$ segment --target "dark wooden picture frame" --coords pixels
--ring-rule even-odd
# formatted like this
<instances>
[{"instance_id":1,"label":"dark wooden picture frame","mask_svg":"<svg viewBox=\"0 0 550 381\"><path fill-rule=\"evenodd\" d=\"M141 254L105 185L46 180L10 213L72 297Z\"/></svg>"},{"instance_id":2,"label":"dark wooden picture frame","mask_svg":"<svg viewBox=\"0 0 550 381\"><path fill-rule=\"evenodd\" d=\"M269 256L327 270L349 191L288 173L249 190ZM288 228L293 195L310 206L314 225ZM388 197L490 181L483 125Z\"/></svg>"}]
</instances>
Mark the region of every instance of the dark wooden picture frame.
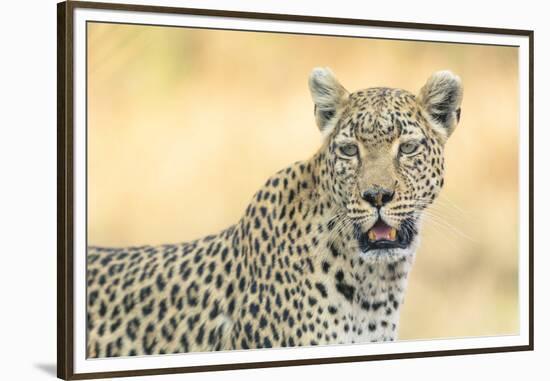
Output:
<instances>
[{"instance_id":1,"label":"dark wooden picture frame","mask_svg":"<svg viewBox=\"0 0 550 381\"><path fill-rule=\"evenodd\" d=\"M533 350L534 342L533 307L533 259L533 98L533 54L534 32L529 30L504 29L449 25L428 24L305 16L181 8L139 5L68 1L57 4L58 59L57 70L57 116L58 120L57 139L58 145L57 236L58 249L57 256L57 376L63 379L83 379L212 371L335 363L474 354ZM105 10L194 15L248 19L270 20L362 26L371 26L403 29L479 33L483 34L506 35L527 37L529 41L528 85L529 89L528 111L529 119L529 227L528 306L529 343L525 345L471 349L464 349L373 355L275 361L248 363L231 363L202 366L179 367L139 370L131 370L88 373L75 373L74 362L74 325L75 318L73 312L74 288L74 254L73 250L74 228L74 145L73 141L74 99L74 23L75 9L104 9Z\"/></svg>"}]
</instances>

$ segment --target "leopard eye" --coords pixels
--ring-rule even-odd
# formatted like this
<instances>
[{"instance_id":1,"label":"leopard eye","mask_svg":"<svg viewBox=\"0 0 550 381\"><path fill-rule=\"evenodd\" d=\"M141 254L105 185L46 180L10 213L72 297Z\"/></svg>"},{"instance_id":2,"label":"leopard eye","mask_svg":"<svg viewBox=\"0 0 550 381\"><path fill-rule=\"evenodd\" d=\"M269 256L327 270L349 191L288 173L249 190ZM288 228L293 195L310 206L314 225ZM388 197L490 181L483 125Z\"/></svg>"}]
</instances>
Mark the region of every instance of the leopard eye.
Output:
<instances>
[{"instance_id":1,"label":"leopard eye","mask_svg":"<svg viewBox=\"0 0 550 381\"><path fill-rule=\"evenodd\" d=\"M334 111L332 110L323 110L325 111L321 111L321 113L322 117L326 120L331 120L334 115Z\"/></svg>"},{"instance_id":2,"label":"leopard eye","mask_svg":"<svg viewBox=\"0 0 550 381\"><path fill-rule=\"evenodd\" d=\"M340 147L340 152L344 155L350 157L356 156L358 152L358 147L354 144L347 144L345 145Z\"/></svg>"},{"instance_id":3,"label":"leopard eye","mask_svg":"<svg viewBox=\"0 0 550 381\"><path fill-rule=\"evenodd\" d=\"M416 142L407 142L400 145L399 150L401 153L409 155L415 153L417 150L419 146L420 145Z\"/></svg>"}]
</instances>

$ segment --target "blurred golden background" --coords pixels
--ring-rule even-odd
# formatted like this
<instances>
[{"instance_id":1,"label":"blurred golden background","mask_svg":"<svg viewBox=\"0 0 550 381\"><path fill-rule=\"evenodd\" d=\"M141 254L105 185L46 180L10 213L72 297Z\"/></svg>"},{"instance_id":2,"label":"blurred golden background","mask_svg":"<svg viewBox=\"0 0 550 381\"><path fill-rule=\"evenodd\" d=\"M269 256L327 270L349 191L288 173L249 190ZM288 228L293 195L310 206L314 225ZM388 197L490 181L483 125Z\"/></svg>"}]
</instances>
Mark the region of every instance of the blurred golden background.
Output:
<instances>
[{"instance_id":1,"label":"blurred golden background","mask_svg":"<svg viewBox=\"0 0 550 381\"><path fill-rule=\"evenodd\" d=\"M321 138L313 119L313 107L307 85L308 74L314 66L329 66L349 92L372 86L398 87L416 93L432 72L447 68L461 76L465 89L461 122L446 146L447 170L444 192L431 210L437 216L425 222L421 246L409 282L409 287L401 317L400 340L518 334L518 65L517 48L473 45L312 36L88 23L88 243L94 245L119 246L181 242L215 232L237 221L254 193L271 174L297 160L306 159L320 147Z\"/></svg>"}]
</instances>

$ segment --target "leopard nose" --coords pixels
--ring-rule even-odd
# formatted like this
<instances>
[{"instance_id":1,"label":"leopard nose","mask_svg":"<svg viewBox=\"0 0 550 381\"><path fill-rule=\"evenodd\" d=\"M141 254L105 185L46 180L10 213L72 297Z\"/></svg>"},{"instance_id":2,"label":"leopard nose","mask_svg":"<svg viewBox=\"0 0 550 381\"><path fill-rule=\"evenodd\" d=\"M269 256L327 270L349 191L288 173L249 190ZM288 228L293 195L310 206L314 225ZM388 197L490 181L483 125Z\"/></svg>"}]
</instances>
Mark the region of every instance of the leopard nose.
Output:
<instances>
[{"instance_id":1,"label":"leopard nose","mask_svg":"<svg viewBox=\"0 0 550 381\"><path fill-rule=\"evenodd\" d=\"M385 205L393 199L395 191L380 187L372 187L362 193L362 198L373 206L379 208Z\"/></svg>"}]
</instances>

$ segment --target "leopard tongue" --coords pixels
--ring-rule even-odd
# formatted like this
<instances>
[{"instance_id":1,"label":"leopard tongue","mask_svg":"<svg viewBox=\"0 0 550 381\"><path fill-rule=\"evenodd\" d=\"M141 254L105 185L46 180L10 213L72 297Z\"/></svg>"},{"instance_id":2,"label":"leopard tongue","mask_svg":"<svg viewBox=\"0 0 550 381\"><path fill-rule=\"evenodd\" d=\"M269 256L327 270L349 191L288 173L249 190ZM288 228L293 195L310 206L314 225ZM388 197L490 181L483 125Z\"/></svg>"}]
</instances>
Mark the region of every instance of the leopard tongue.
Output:
<instances>
[{"instance_id":1,"label":"leopard tongue","mask_svg":"<svg viewBox=\"0 0 550 381\"><path fill-rule=\"evenodd\" d=\"M397 232L395 228L389 226L381 221L379 221L369 230L368 235L370 241L378 241L382 240L395 241L397 234Z\"/></svg>"}]
</instances>

